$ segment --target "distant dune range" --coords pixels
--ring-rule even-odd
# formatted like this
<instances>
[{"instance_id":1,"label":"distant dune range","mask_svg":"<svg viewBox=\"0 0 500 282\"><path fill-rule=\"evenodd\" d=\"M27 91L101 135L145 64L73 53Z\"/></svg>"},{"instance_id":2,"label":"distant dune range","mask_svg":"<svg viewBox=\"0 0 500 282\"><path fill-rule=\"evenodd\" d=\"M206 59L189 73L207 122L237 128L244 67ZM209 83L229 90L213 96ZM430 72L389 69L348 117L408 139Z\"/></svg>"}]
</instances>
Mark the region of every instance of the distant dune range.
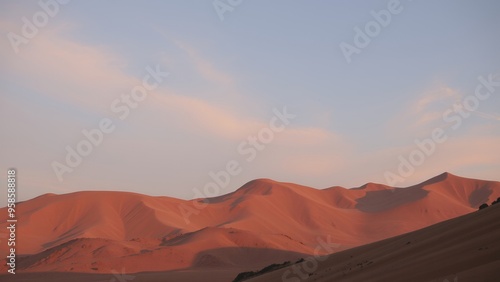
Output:
<instances>
[{"instance_id":1,"label":"distant dune range","mask_svg":"<svg viewBox=\"0 0 500 282\"><path fill-rule=\"evenodd\" d=\"M476 211L481 203L490 203L500 196L500 182L469 179L445 173L417 185L406 188L394 188L379 184L369 183L357 188L349 189L334 187L321 190L299 185L263 179L251 181L232 193L207 200L209 204L196 215L190 215L188 224L178 208L182 205L193 206L192 202L168 197L155 197L125 192L86 191L60 195L47 194L18 204L17 253L19 257L16 272L63 272L96 274L178 271L168 273L174 277L180 273L223 271L218 281L231 280L239 271L256 270L270 264L297 260L318 252L323 255L363 245L423 228L427 226ZM6 207L0 210L1 230L6 230ZM2 242L0 250L2 258L7 255L7 243ZM321 242L331 242L330 248L319 248ZM6 272L6 265L1 265L2 274Z\"/></svg>"}]
</instances>

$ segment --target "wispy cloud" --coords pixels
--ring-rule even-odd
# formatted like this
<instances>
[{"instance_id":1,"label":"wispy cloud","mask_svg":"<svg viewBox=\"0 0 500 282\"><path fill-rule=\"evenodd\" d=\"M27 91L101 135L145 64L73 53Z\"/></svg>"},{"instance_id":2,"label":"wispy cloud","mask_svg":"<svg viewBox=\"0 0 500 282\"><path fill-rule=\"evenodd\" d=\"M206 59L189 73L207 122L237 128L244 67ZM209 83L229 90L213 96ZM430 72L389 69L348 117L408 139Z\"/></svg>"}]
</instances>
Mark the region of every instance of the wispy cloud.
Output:
<instances>
[{"instance_id":1,"label":"wispy cloud","mask_svg":"<svg viewBox=\"0 0 500 282\"><path fill-rule=\"evenodd\" d=\"M191 97L179 94L172 91L165 90L151 97L156 101L156 105L164 111L175 114L177 117L173 122L182 124L185 130L191 130L202 131L211 134L220 138L225 138L234 140L245 137L244 135L266 125L262 120L249 118L245 118L236 114L237 109L231 111L219 106L215 103L198 98Z\"/></svg>"},{"instance_id":2,"label":"wispy cloud","mask_svg":"<svg viewBox=\"0 0 500 282\"><path fill-rule=\"evenodd\" d=\"M443 126L443 114L448 108L461 99L461 94L458 90L440 83L432 86L425 90L414 95L415 98L411 99L407 104L400 109L395 111L394 116L386 126L388 134L395 139L402 137L409 137L414 138L427 135L433 129L437 127Z\"/></svg>"},{"instance_id":3,"label":"wispy cloud","mask_svg":"<svg viewBox=\"0 0 500 282\"><path fill-rule=\"evenodd\" d=\"M440 85L421 94L412 107L412 110L408 112L408 118L413 120L412 125L415 129L431 125L435 126L435 122L442 120L442 113L455 102L460 101L461 97L460 92L448 86Z\"/></svg>"},{"instance_id":4,"label":"wispy cloud","mask_svg":"<svg viewBox=\"0 0 500 282\"><path fill-rule=\"evenodd\" d=\"M128 61L107 48L74 41L66 37L63 29L47 30L34 41L17 57L9 58L2 68L20 81L41 99L49 99L79 107L82 111L95 113L97 118L110 115L109 103L141 81L126 71ZM229 107L224 107L215 99L196 97L179 89L174 89L168 85L151 92L144 104L149 113L138 111L134 115L149 119L149 126L156 127L176 128L168 134L182 134L189 132L208 137L216 144L233 144L234 148L224 149L232 151L251 134L255 135L261 129L269 126L269 115L248 114L243 104L234 104ZM263 174L268 175L287 175L291 173L302 176L326 176L343 164L342 160L347 152L345 144L339 136L323 128L292 125L278 137L264 154L273 157L257 167L247 169L248 177L258 177ZM63 186L50 179L50 160L64 158L64 147L67 142L72 143L75 138L80 138L81 125L68 122L59 127L64 128L59 135L44 135L33 148L33 152L44 150L43 164L37 163L40 167L32 166L33 172L42 171L45 176L38 179L39 193L47 192L50 186L53 191L68 191L67 187L83 189L103 187L103 183L113 183L103 179L101 184L82 179L83 175L74 173ZM136 152L138 144L146 144L151 152L163 151L164 140L155 140L157 134L148 135L147 130L134 128L137 124L131 122L125 131L106 138L107 151L97 150L90 162L97 162L89 166L82 166L79 170L88 174L96 164L101 170L106 170L106 164L115 162L106 158L119 155L116 151L127 152ZM211 83L216 85L236 89L237 85L231 76L217 69L209 60L202 57L195 49L177 40L178 46L188 57L198 74ZM176 159L159 161L149 154L139 154L129 153L135 157L134 162L148 163L153 167L165 165L164 161L172 162L173 167L180 160ZM48 113L39 112L42 127L50 126L53 122L48 117ZM219 156L215 156L210 152L204 152L198 158L218 160ZM17 126L32 132L36 125L24 124ZM177 148L189 152L190 147L179 144ZM205 146L204 140L198 140L200 146ZM29 163L29 157L20 162ZM65 120L71 121L71 116L67 116ZM130 138L130 142L125 142L124 138ZM136 132L144 133L139 136L135 135ZM161 183L161 179L151 181ZM269 105L268 113L273 108ZM206 168L207 172L213 168ZM116 172L122 174L121 169Z\"/></svg>"},{"instance_id":5,"label":"wispy cloud","mask_svg":"<svg viewBox=\"0 0 500 282\"><path fill-rule=\"evenodd\" d=\"M183 62L184 64L193 66L192 67L196 70L197 74L207 82L212 84L217 87L230 88L235 87L235 80L234 76L216 66L213 61L209 59L191 44L172 35L168 32L161 28L153 25L152 28L162 37L168 42L172 43L187 56L188 60Z\"/></svg>"},{"instance_id":6,"label":"wispy cloud","mask_svg":"<svg viewBox=\"0 0 500 282\"><path fill-rule=\"evenodd\" d=\"M75 107L82 107L85 111L103 114L108 112L110 101L119 96L120 92L130 88L133 84L138 84L139 80L125 73L126 60L116 55L110 50L103 47L89 45L71 40L65 37L68 27L62 28L56 27L52 29L47 29L31 42L16 56L9 56L3 63L1 68L3 72L7 72L27 88L31 89L33 94L70 104ZM0 48L2 52L7 52L8 45L2 44Z\"/></svg>"},{"instance_id":7,"label":"wispy cloud","mask_svg":"<svg viewBox=\"0 0 500 282\"><path fill-rule=\"evenodd\" d=\"M474 112L475 115L488 120L500 121L500 115L496 114L484 113L485 112L475 111Z\"/></svg>"},{"instance_id":8,"label":"wispy cloud","mask_svg":"<svg viewBox=\"0 0 500 282\"><path fill-rule=\"evenodd\" d=\"M220 70L210 61L201 55L198 50L191 46L186 43L179 40L174 40L175 45L188 55L191 62L200 75L207 81L222 87L232 87L235 79L226 73Z\"/></svg>"},{"instance_id":9,"label":"wispy cloud","mask_svg":"<svg viewBox=\"0 0 500 282\"><path fill-rule=\"evenodd\" d=\"M417 114L425 111L432 106L437 103L441 104L445 103L451 99L458 100L460 96L457 90L450 88L451 87L441 85L422 93L415 103L413 108L413 112Z\"/></svg>"}]
</instances>

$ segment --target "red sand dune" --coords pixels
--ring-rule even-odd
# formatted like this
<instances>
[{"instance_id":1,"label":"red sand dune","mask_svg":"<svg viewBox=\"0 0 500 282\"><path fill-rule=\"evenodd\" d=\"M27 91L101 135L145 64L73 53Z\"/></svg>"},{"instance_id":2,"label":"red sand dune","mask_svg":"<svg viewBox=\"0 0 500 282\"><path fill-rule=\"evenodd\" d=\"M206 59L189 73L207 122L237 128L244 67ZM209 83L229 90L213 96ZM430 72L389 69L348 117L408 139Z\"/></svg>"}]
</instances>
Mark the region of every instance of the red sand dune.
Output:
<instances>
[{"instance_id":1,"label":"red sand dune","mask_svg":"<svg viewBox=\"0 0 500 282\"><path fill-rule=\"evenodd\" d=\"M49 194L18 204L17 255L24 255L18 262L18 272L50 272L105 273L123 269L128 273L144 271L164 271L184 269L229 269L232 274L235 270L256 269L274 262L292 260L316 253L326 254L362 245L408 232L475 211L481 203L490 202L500 196L500 182L467 179L445 173L418 185L406 188L394 188L371 183L352 189L333 187L321 190L289 183L281 183L266 179L253 180L233 193L215 198L205 199L209 204L196 214L190 215L188 224L179 208L199 206L203 199L187 201L166 197L156 197L124 192L79 192L61 195ZM6 230L6 211L4 207L0 212L0 230ZM321 242L336 243L328 248L317 248ZM0 245L0 255L4 257L7 251L5 243Z\"/></svg>"}]
</instances>

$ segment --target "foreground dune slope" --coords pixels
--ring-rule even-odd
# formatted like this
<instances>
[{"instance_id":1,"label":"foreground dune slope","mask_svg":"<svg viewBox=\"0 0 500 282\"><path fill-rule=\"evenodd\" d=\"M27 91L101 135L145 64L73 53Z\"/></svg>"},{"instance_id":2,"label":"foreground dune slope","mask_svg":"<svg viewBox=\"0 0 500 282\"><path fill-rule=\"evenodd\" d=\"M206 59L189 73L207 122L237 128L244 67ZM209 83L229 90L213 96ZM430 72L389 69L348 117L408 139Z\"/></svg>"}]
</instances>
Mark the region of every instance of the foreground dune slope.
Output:
<instances>
[{"instance_id":1,"label":"foreground dune slope","mask_svg":"<svg viewBox=\"0 0 500 282\"><path fill-rule=\"evenodd\" d=\"M423 281L475 281L499 281L500 257L500 203L482 210L424 228L420 230L319 258L309 257L303 262L248 280L249 282L272 281L294 282L305 281Z\"/></svg>"}]
</instances>

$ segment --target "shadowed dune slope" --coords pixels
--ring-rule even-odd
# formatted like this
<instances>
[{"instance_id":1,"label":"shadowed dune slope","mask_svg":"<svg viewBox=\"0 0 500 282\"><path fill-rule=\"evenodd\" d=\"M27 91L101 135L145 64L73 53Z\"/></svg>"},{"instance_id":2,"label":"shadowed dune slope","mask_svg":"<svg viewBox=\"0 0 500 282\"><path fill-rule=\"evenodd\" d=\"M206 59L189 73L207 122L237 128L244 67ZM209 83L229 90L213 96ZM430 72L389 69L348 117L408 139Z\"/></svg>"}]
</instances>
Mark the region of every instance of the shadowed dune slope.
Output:
<instances>
[{"instance_id":1,"label":"shadowed dune slope","mask_svg":"<svg viewBox=\"0 0 500 282\"><path fill-rule=\"evenodd\" d=\"M500 257L500 204L496 204L485 209L437 224L409 233L366 245L354 248L317 259L309 258L305 262L296 264L292 267L280 269L249 280L249 282L272 281L288 282L309 281L413 281L458 281L463 282L492 281L499 281Z\"/></svg>"}]
</instances>

